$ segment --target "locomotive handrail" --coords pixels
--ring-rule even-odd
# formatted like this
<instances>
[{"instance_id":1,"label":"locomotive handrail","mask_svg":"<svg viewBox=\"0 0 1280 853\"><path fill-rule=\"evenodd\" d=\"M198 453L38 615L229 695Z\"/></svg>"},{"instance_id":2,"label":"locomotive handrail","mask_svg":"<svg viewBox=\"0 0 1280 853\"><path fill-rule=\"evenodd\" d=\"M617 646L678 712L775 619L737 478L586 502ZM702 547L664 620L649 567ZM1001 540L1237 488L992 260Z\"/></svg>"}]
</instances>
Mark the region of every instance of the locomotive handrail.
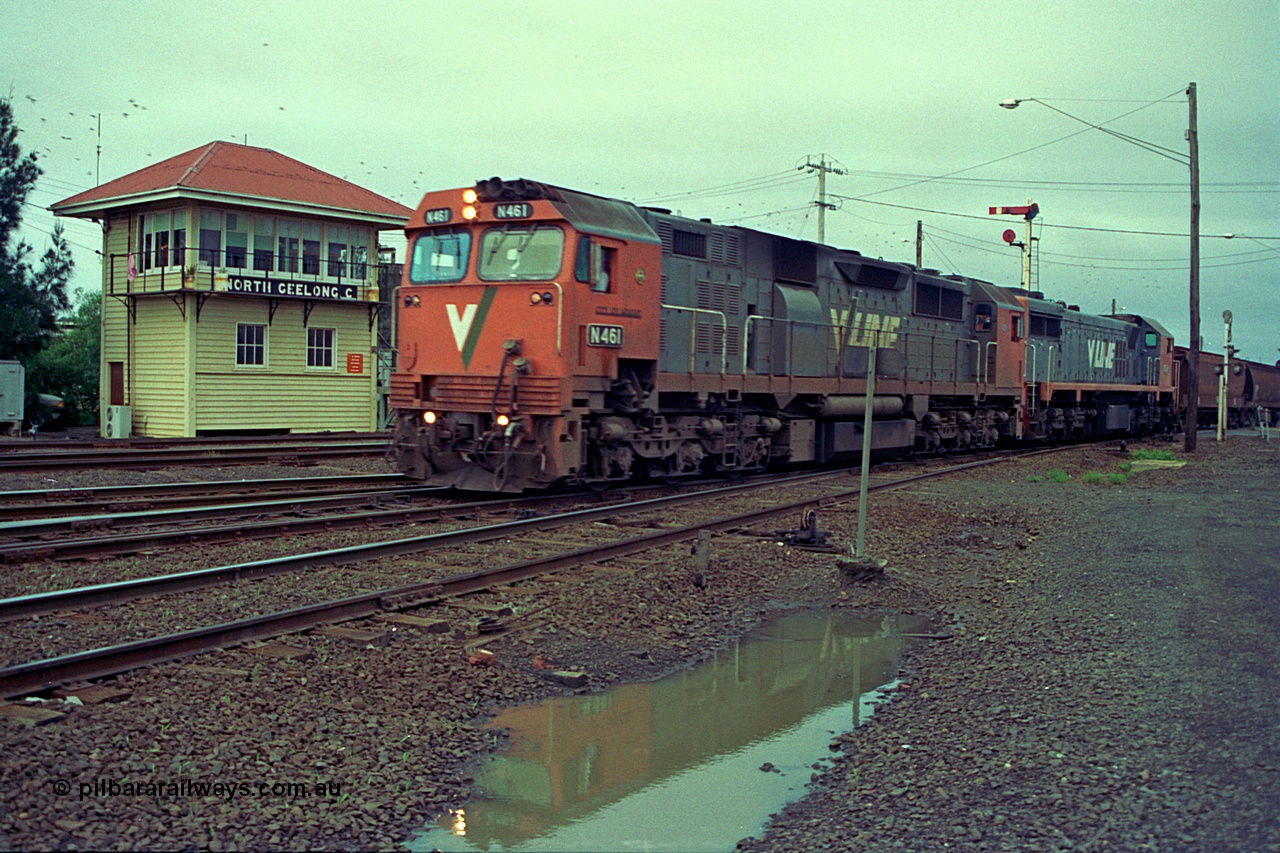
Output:
<instances>
[{"instance_id":1,"label":"locomotive handrail","mask_svg":"<svg viewBox=\"0 0 1280 853\"><path fill-rule=\"evenodd\" d=\"M719 317L721 324L721 355L722 359L721 374L727 374L727 317L723 312L707 309L673 305L661 303L660 308L678 311L685 311L695 314L705 314ZM696 333L697 329L696 316L690 326L689 372L694 374L696 365Z\"/></svg>"},{"instance_id":2,"label":"locomotive handrail","mask_svg":"<svg viewBox=\"0 0 1280 853\"><path fill-rule=\"evenodd\" d=\"M556 304L557 310L556 349L557 356L562 355L563 308L564 304L564 292L562 286L557 282L551 282L557 288L557 300Z\"/></svg>"}]
</instances>

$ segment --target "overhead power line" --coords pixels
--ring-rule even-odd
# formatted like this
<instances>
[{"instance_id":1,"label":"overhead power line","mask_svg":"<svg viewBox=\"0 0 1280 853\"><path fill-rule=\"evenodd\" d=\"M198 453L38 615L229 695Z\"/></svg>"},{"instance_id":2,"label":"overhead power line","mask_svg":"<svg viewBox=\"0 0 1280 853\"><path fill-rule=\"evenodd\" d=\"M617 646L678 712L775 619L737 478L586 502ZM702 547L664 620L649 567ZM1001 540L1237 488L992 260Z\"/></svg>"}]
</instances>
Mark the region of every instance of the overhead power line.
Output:
<instances>
[{"instance_id":1,"label":"overhead power line","mask_svg":"<svg viewBox=\"0 0 1280 853\"><path fill-rule=\"evenodd\" d=\"M953 217L990 221L987 216L954 212L872 200L865 197L854 197L829 194L831 198L893 208ZM1041 226L1058 229L1153 236L1163 236L1188 238L1189 234L1185 232L1168 232L1066 225L1040 222ZM1201 233L1202 238L1232 239L1237 236L1245 237L1249 235L1218 235ZM1265 240L1280 240L1280 236L1261 236L1253 235L1248 239Z\"/></svg>"}]
</instances>

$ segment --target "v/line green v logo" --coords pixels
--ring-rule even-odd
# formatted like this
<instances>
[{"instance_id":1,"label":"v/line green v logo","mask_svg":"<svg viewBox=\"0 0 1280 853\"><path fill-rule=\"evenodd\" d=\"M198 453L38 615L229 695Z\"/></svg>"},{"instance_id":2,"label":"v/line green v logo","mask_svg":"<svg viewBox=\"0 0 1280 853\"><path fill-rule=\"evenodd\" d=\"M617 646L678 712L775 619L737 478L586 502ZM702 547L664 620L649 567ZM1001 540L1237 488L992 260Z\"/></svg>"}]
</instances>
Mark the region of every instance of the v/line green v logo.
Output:
<instances>
[{"instance_id":1,"label":"v/line green v logo","mask_svg":"<svg viewBox=\"0 0 1280 853\"><path fill-rule=\"evenodd\" d=\"M452 333L461 356L464 368L468 368L487 314L497 289L491 286L485 288L478 303L470 303L463 306L460 311L458 303L450 303L445 306Z\"/></svg>"}]
</instances>

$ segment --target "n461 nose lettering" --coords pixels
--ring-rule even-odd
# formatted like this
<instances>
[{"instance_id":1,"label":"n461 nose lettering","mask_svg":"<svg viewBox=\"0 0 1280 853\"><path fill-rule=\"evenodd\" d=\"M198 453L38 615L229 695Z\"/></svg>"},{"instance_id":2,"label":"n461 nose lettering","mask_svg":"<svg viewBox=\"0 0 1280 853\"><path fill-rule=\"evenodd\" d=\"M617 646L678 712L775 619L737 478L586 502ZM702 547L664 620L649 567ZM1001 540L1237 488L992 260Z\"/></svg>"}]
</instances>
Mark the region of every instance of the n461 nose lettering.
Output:
<instances>
[{"instance_id":1,"label":"n461 nose lettering","mask_svg":"<svg viewBox=\"0 0 1280 853\"><path fill-rule=\"evenodd\" d=\"M624 327L615 325L595 324L588 324L587 329L587 342L588 346L618 348L622 347L624 338Z\"/></svg>"}]
</instances>

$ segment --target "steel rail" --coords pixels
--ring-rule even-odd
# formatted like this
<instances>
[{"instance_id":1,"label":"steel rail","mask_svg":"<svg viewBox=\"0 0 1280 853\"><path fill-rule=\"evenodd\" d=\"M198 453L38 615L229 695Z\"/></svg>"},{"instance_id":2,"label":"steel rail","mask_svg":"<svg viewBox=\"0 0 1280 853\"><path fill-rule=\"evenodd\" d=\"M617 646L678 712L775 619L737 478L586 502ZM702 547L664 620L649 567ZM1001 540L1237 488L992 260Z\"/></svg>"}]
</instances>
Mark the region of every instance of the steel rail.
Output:
<instances>
[{"instance_id":1,"label":"steel rail","mask_svg":"<svg viewBox=\"0 0 1280 853\"><path fill-rule=\"evenodd\" d=\"M283 635L329 623L370 617L379 613L409 609L498 585L512 583L545 573L612 559L696 538L702 530L722 531L748 527L766 520L843 500L859 492L855 487L714 520L651 533L428 582L387 589L219 625L12 666L0 670L0 696L8 698L45 690L60 684L108 676L134 668L167 662L234 644ZM514 529L537 529L555 523L589 520L618 510L613 506L464 531L460 533L502 535ZM372 546L357 546L318 554L243 564L244 579L278 571L282 563L307 557L322 557L327 565L353 554L367 555ZM1008 456L973 462L873 485L873 491L895 488L946 474L1006 461ZM387 543L397 554L420 550L423 540L441 541L448 533ZM679 502L665 498L624 504L631 511ZM696 493L697 497L706 498L749 489L745 486ZM191 578L217 570L204 570L170 578ZM689 501L690 495L674 496Z\"/></svg>"},{"instance_id":2,"label":"steel rail","mask_svg":"<svg viewBox=\"0 0 1280 853\"><path fill-rule=\"evenodd\" d=\"M187 507L75 516L63 516L0 522L0 538L29 538L71 531L125 525L134 526L260 515L266 513L274 514L359 505L426 495L445 491L436 487L409 486L390 489L358 491L311 497L291 497L266 501L259 500L199 507Z\"/></svg>"},{"instance_id":3,"label":"steel rail","mask_svg":"<svg viewBox=\"0 0 1280 853\"><path fill-rule=\"evenodd\" d=\"M380 542L369 543L184 572L0 599L0 623L68 609L118 603L129 600L300 571L310 568L346 564L495 539L518 533L600 520L615 516L623 506L631 514L759 489L761 483L739 483L730 486L637 501L628 493L619 493L619 501L567 512ZM545 503L545 499L536 497L423 509L444 516L467 517L496 508ZM834 476L828 472L784 479L781 484L788 485ZM403 515L413 510L399 508L391 513ZM39 543L52 549L55 543Z\"/></svg>"},{"instance_id":4,"label":"steel rail","mask_svg":"<svg viewBox=\"0 0 1280 853\"><path fill-rule=\"evenodd\" d=\"M292 446L285 448L237 449L227 452L203 450L197 452L160 450L61 452L42 456L28 455L17 457L8 453L0 461L0 472L29 472L53 469L171 465L244 464L289 460L378 455L385 452L386 442L367 442L344 445L320 446Z\"/></svg>"},{"instance_id":5,"label":"steel rail","mask_svg":"<svg viewBox=\"0 0 1280 853\"><path fill-rule=\"evenodd\" d=\"M355 489L371 492L397 486L410 487L414 482L400 474L379 474L375 475L357 475L195 482L41 490L28 490L0 492L0 520L16 520L54 517L93 510L97 514L118 516L122 513L183 506L199 506L216 498L226 503L249 502L273 495L290 494L305 490L308 495L329 494L351 494Z\"/></svg>"},{"instance_id":6,"label":"steel rail","mask_svg":"<svg viewBox=\"0 0 1280 853\"><path fill-rule=\"evenodd\" d=\"M16 542L0 545L0 562L12 564L32 560L68 560L128 554L155 548L175 547L187 544L213 544L356 528L397 523L416 523L454 518L476 518L481 513L493 513L525 506L546 505L549 500L544 497L503 498L466 503L448 503L431 506L397 505L361 512L293 518L285 517L230 526L225 525L190 528L171 528L101 536Z\"/></svg>"},{"instance_id":7,"label":"steel rail","mask_svg":"<svg viewBox=\"0 0 1280 853\"><path fill-rule=\"evenodd\" d=\"M280 445L291 446L340 442L390 440L387 432L353 432L295 433L275 435L202 437L175 437L171 438L139 437L119 439L94 437L82 438L73 436L59 437L45 436L39 442L25 441L0 442L0 455L7 453L44 452L59 448L78 449L183 448L210 448L248 446L267 446Z\"/></svg>"}]
</instances>

